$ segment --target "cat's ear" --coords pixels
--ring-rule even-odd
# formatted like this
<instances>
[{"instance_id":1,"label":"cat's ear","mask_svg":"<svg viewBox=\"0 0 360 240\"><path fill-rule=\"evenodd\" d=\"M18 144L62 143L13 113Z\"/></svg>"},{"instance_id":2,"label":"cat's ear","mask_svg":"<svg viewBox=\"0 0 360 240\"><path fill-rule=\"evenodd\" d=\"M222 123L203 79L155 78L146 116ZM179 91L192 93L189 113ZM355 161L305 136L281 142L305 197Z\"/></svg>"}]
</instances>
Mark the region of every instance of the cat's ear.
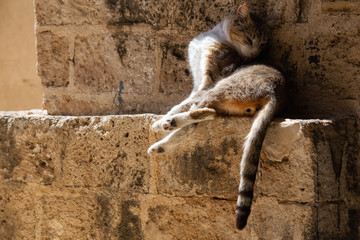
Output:
<instances>
[{"instance_id":1,"label":"cat's ear","mask_svg":"<svg viewBox=\"0 0 360 240\"><path fill-rule=\"evenodd\" d=\"M244 19L246 20L250 18L250 15L248 7L247 8L246 3L245 3L241 5L240 5L237 11L237 17L242 18L240 19Z\"/></svg>"}]
</instances>

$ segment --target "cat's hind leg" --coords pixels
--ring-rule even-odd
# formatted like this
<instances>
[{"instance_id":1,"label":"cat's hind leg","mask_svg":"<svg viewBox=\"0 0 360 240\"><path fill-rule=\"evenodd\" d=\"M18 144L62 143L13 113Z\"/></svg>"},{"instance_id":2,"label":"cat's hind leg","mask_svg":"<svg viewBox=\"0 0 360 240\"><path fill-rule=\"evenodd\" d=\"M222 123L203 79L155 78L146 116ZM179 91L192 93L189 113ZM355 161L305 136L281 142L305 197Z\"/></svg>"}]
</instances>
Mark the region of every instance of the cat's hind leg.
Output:
<instances>
[{"instance_id":1,"label":"cat's hind leg","mask_svg":"<svg viewBox=\"0 0 360 240\"><path fill-rule=\"evenodd\" d=\"M190 111L167 116L166 116L160 120L162 121L158 123L158 127L161 127L162 132L163 131L172 131L179 128L195 123L212 120L216 117L216 112L214 109L210 108L202 108L194 110Z\"/></svg>"}]
</instances>

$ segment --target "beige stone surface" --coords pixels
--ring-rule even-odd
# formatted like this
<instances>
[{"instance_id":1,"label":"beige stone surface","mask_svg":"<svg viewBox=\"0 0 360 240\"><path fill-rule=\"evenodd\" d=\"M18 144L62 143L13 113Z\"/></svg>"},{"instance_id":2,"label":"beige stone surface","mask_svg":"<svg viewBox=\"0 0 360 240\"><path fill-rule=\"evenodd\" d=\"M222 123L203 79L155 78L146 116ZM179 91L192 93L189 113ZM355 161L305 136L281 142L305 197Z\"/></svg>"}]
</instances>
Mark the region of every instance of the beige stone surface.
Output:
<instances>
[{"instance_id":1,"label":"beige stone surface","mask_svg":"<svg viewBox=\"0 0 360 240\"><path fill-rule=\"evenodd\" d=\"M6 1L0 1L0 111L21 110L25 110L37 108L41 108L42 100L42 89L41 80L36 71L36 62L35 31L34 26L35 18L33 1L29 0L16 0Z\"/></svg>"},{"instance_id":2,"label":"beige stone surface","mask_svg":"<svg viewBox=\"0 0 360 240\"><path fill-rule=\"evenodd\" d=\"M131 1L109 0L77 1L41 1L35 0L36 22L38 45L39 72L43 81L45 108L51 114L74 115L100 115L124 113L165 113L170 107L184 99L191 92L191 78L187 61L187 45L191 39L200 33L211 28L243 1L191 1ZM328 116L359 115L360 90L358 73L359 65L358 51L360 44L358 33L360 18L358 13L359 5L356 1L298 0L282 1L247 0L247 4L254 12L264 16L270 16L269 25L271 30L269 48L259 60L279 68L287 77L289 98L286 114L297 116Z\"/></svg>"},{"instance_id":3,"label":"beige stone surface","mask_svg":"<svg viewBox=\"0 0 360 240\"><path fill-rule=\"evenodd\" d=\"M38 73L42 80L42 84L47 87L66 87L69 85L69 81L70 57L69 48L70 40L66 35L62 34L55 34L49 31L45 31L37 35L38 63Z\"/></svg>"},{"instance_id":4,"label":"beige stone surface","mask_svg":"<svg viewBox=\"0 0 360 240\"><path fill-rule=\"evenodd\" d=\"M155 115L89 116L52 116L43 111L35 110L31 112L0 112L0 235L7 239L210 239L348 239L359 237L360 191L358 181L359 173L359 121L354 118L340 118L329 120L315 120L277 119L271 125L265 140L255 187L255 198L248 225L244 231L235 231L234 216L238 184L239 167L243 139L250 127L250 118L220 118L212 122L198 124L191 138L180 144L176 152L153 158L146 154L147 147L162 136L153 133L148 127L159 117Z\"/></svg>"}]
</instances>

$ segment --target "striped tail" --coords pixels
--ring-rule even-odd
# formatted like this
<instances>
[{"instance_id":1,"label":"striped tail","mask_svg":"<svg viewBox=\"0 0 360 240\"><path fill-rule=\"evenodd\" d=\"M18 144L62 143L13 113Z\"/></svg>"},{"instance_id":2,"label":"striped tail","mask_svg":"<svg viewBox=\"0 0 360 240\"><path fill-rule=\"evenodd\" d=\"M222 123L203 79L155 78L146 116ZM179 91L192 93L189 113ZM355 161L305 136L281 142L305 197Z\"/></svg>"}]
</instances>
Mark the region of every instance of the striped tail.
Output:
<instances>
[{"instance_id":1,"label":"striped tail","mask_svg":"<svg viewBox=\"0 0 360 240\"><path fill-rule=\"evenodd\" d=\"M240 181L238 197L236 210L235 212L237 216L236 224L238 229L242 229L246 226L248 217L250 213L253 196L253 188L256 176L260 154L261 149L264 138L266 134L267 129L274 115L276 110L277 102L275 96L269 100L269 101L258 114L255 119L252 125L249 133L244 143L243 155L241 160L240 169Z\"/></svg>"}]
</instances>

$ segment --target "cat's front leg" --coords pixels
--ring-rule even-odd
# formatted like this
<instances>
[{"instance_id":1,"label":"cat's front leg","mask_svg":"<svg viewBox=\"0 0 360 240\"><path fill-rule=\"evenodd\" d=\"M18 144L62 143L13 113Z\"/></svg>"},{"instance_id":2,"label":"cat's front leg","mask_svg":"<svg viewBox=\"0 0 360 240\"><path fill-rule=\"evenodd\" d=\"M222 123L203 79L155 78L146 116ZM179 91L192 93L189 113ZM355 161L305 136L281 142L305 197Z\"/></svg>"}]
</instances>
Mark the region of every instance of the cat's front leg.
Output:
<instances>
[{"instance_id":1,"label":"cat's front leg","mask_svg":"<svg viewBox=\"0 0 360 240\"><path fill-rule=\"evenodd\" d=\"M165 132L172 131L176 129L181 128L190 124L199 122L212 120L214 119L216 115L216 111L214 109L208 108L200 108L202 109L198 109L182 113L180 113L168 116L165 116L161 119L153 124L152 129L155 131L160 131L160 130Z\"/></svg>"},{"instance_id":2,"label":"cat's front leg","mask_svg":"<svg viewBox=\"0 0 360 240\"><path fill-rule=\"evenodd\" d=\"M167 144L168 143L164 141L160 141L158 142L157 142L151 146L149 148L147 152L152 156L160 154L167 152L173 148Z\"/></svg>"},{"instance_id":3,"label":"cat's front leg","mask_svg":"<svg viewBox=\"0 0 360 240\"><path fill-rule=\"evenodd\" d=\"M167 115L162 118L154 123L152 126L152 130L155 132L159 132L161 131L165 132L169 132L184 126L184 124L182 124L188 117L188 112L183 113L171 115Z\"/></svg>"},{"instance_id":4,"label":"cat's front leg","mask_svg":"<svg viewBox=\"0 0 360 240\"><path fill-rule=\"evenodd\" d=\"M154 132L157 132L164 131L164 127L163 126L164 120L168 117L170 116L167 115L165 116L153 123L151 127Z\"/></svg>"},{"instance_id":5,"label":"cat's front leg","mask_svg":"<svg viewBox=\"0 0 360 240\"><path fill-rule=\"evenodd\" d=\"M193 104L194 104L194 100L192 96L190 96L190 97L184 100L184 101L177 105L173 107L172 108L166 115L159 120L155 122L152 126L152 130L155 132L165 131L169 131L173 130L171 127L171 122L168 122L167 120L170 116L183 112L188 111Z\"/></svg>"},{"instance_id":6,"label":"cat's front leg","mask_svg":"<svg viewBox=\"0 0 360 240\"><path fill-rule=\"evenodd\" d=\"M161 140L157 142L150 146L147 152L152 156L165 153L170 151L184 139L184 135L180 133L184 131L183 129L177 129L179 130L173 132Z\"/></svg>"},{"instance_id":7,"label":"cat's front leg","mask_svg":"<svg viewBox=\"0 0 360 240\"><path fill-rule=\"evenodd\" d=\"M174 131L161 140L155 143L151 146L149 147L148 152L151 155L155 155L162 154L166 152L170 152L172 150L180 143L189 137L195 128L195 126L194 125L191 125L184 127L175 131Z\"/></svg>"},{"instance_id":8,"label":"cat's front leg","mask_svg":"<svg viewBox=\"0 0 360 240\"><path fill-rule=\"evenodd\" d=\"M190 124L196 123L204 121L214 120L216 115L216 111L214 109L208 108L200 108L202 109L198 109L187 112L176 114L168 117L164 119L163 127L164 126L166 131L170 131L176 129L181 128Z\"/></svg>"}]
</instances>

